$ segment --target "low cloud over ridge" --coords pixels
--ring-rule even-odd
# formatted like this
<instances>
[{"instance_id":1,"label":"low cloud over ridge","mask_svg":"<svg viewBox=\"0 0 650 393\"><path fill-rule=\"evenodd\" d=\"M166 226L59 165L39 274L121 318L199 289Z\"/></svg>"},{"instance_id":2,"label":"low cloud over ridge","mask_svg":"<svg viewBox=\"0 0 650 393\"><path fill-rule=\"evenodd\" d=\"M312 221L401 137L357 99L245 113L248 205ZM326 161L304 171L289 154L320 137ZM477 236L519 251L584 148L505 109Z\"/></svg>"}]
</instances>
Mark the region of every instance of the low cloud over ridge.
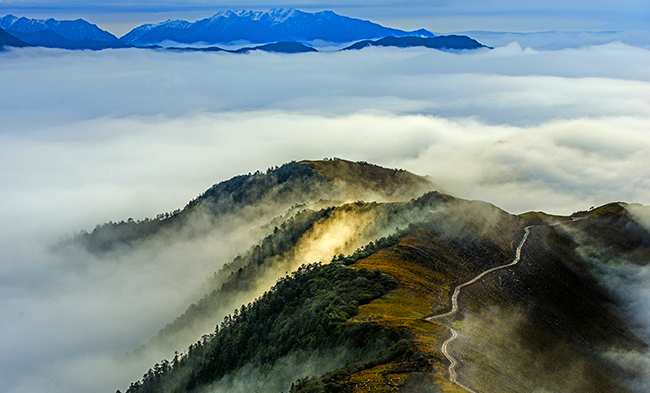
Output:
<instances>
[{"instance_id":1,"label":"low cloud over ridge","mask_svg":"<svg viewBox=\"0 0 650 393\"><path fill-rule=\"evenodd\" d=\"M407 50L373 48L357 52L308 54L295 56L170 53L128 50L87 53L39 49L19 50L0 54L0 81L9 93L0 96L0 198L5 208L0 211L0 280L4 285L0 297L0 342L13 354L0 365L0 376L9 392L38 391L104 391L125 386L143 373L123 366L123 354L169 321L160 308L156 281L120 286L124 278L145 272L148 265L102 265L94 268L51 259L43 250L63 235L104 222L142 218L178 208L216 182L295 159L335 156L407 169L430 177L448 192L463 197L487 200L515 214L532 209L564 214L614 200L650 204L650 88L650 51L618 44L539 52L513 44L490 51L457 54L417 49ZM133 326L126 319L148 309L152 312ZM171 296L189 296L179 281ZM49 277L47 268L68 267ZM141 303L128 301L137 295Z\"/></svg>"}]
</instances>

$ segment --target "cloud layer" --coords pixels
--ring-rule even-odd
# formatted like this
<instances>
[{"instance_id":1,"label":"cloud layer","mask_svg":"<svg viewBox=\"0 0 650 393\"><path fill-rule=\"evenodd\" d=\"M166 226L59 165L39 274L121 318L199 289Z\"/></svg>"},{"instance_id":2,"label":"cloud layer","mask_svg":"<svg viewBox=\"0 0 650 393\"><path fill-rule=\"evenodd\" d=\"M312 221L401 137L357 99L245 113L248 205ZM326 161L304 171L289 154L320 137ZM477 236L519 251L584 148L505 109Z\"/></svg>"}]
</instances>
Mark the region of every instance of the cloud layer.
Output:
<instances>
[{"instance_id":1,"label":"cloud layer","mask_svg":"<svg viewBox=\"0 0 650 393\"><path fill-rule=\"evenodd\" d=\"M354 52L288 56L257 53L245 55L116 50L89 53L36 49L0 53L0 83L8 94L0 94L0 251L0 343L8 355L0 364L0 378L8 392L91 392L122 388L146 371L126 362L122 356L159 329L182 310L204 272L229 259L237 251L225 245L244 245L248 239L235 233L211 245L184 245L164 252L148 251L126 259L98 260L84 254L58 258L47 253L47 246L69 233L111 220L137 219L178 208L216 182L295 159L336 157L368 161L429 176L445 190L457 196L487 200L515 214L532 209L565 214L615 200L650 204L650 50L615 44L542 52L513 44L490 51L457 54L423 50L370 49Z\"/></svg>"}]
</instances>

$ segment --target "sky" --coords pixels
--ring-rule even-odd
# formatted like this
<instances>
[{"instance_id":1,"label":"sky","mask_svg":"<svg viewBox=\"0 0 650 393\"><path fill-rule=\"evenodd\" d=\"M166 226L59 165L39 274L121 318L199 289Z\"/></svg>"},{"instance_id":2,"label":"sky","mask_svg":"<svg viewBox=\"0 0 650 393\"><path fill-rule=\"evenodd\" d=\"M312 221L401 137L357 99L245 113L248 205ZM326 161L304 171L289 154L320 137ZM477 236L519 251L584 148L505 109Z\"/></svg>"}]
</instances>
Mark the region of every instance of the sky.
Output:
<instances>
[{"instance_id":1,"label":"sky","mask_svg":"<svg viewBox=\"0 0 650 393\"><path fill-rule=\"evenodd\" d=\"M54 17L58 19L70 19L83 18L119 36L125 34L131 29L143 23L154 23L168 19L183 19L191 21L208 17L223 9L244 9L267 10L271 8L295 8L310 12L332 10L340 14L370 20L392 27L410 30L425 28L435 32L450 32L470 30L513 31L523 32L557 30L588 31L646 29L650 20L650 4L642 0L629 0L613 2L601 0L591 1L577 0L533 2L521 0L500 0L487 2L478 0L412 0L404 2L382 1L331 1L327 2L307 0L287 2L277 2L266 0L248 2L181 0L98 1L64 0L1 0L0 5L0 15L9 13L37 18Z\"/></svg>"},{"instance_id":2,"label":"sky","mask_svg":"<svg viewBox=\"0 0 650 393\"><path fill-rule=\"evenodd\" d=\"M101 259L82 253L61 257L47 251L60 238L111 220L141 219L179 208L217 182L294 160L334 157L367 161L428 176L444 191L459 197L484 200L515 214L536 209L563 215L618 200L650 205L650 41L643 32L632 31L647 22L647 6L640 2L601 2L491 3L492 9L470 0L453 2L402 3L398 10L390 2L352 5L334 2L280 4L308 10L327 9L407 29L425 27L434 31L480 29L522 31L623 30L619 33L541 34L482 34L481 39L496 49L454 53L422 49L369 48L359 51L284 55L261 53L242 55L206 53L172 53L132 49L94 52L31 48L0 52L0 202L0 346L7 355L0 359L0 381L5 392L101 392L125 388L151 366L148 360L135 364L123 357L182 312L201 280L247 245L247 228L225 226L212 243L187 244ZM2 1L0 13L87 18L90 22L111 21L114 25L158 21L174 15L191 20L207 16L221 8L270 8L270 3L245 4L140 2L128 9L119 3Z\"/></svg>"}]
</instances>

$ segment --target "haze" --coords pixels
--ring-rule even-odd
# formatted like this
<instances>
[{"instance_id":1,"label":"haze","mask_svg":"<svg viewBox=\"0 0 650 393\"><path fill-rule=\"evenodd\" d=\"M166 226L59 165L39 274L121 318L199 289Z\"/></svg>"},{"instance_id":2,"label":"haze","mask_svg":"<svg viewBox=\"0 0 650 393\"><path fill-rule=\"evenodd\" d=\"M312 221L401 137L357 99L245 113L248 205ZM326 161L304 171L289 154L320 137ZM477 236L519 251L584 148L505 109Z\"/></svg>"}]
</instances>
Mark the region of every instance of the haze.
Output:
<instances>
[{"instance_id":1,"label":"haze","mask_svg":"<svg viewBox=\"0 0 650 393\"><path fill-rule=\"evenodd\" d=\"M46 249L59 238L110 220L140 219L179 208L216 182L293 160L339 157L401 168L430 177L443 190L459 197L486 200L514 214L536 209L563 215L616 200L650 204L650 44L644 31L623 34L566 36L531 35L513 43L507 34L485 39L496 49L468 53L370 48L361 51L286 55L255 53L247 55L160 52L144 50L106 50L100 52L24 49L0 53L0 202L0 343L5 355L0 362L0 378L5 392L102 392L125 388L146 371L127 362L123 357L183 311L195 285L251 242L247 228L230 232L224 227L221 240L212 244L184 244L178 248L144 250L136 255L98 260L84 254L55 258ZM490 30L635 30L648 20L647 4L630 0L613 13L608 3L561 2L543 9L494 5L496 10L483 19L480 6L468 0L457 4L442 1L431 6L413 2L411 8L390 16L388 3L377 7L332 5L334 11L403 28L425 27L433 31ZM131 23L162 21L151 3L141 2L141 9L104 8L97 3L1 1L0 14L84 17L94 23L103 18L118 25L122 14ZM195 19L212 15L207 6L195 1L179 11L178 18ZM590 7L587 17L568 11L566 20L551 17L572 7L583 10ZM223 8L269 8L269 3ZM162 10L171 14L177 6L162 2ZM312 12L308 3L292 5ZM512 16L523 12L523 23Z\"/></svg>"}]
</instances>

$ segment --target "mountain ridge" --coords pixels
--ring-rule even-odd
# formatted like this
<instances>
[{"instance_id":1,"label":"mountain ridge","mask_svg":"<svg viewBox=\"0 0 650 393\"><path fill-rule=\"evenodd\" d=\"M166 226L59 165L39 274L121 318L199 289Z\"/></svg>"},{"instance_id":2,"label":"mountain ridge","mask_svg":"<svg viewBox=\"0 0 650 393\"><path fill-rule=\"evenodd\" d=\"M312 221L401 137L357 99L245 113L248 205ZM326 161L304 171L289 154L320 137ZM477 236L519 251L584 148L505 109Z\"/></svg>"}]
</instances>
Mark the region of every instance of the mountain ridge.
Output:
<instances>
[{"instance_id":1,"label":"mountain ridge","mask_svg":"<svg viewBox=\"0 0 650 393\"><path fill-rule=\"evenodd\" d=\"M650 232L635 221L624 203L613 203L569 216L554 216L539 212L512 215L486 202L464 200L433 191L409 201L384 203L358 201L330 206L320 210L298 209L297 221L287 220L255 247L215 274L215 294L255 287L260 295L224 318L222 324L172 360L159 363L128 388L130 393L158 390L198 391L209 386L229 390L235 386L252 391L330 392L403 391L458 392L461 385L447 373L449 362L442 350L452 322L457 335L452 351L462 353L455 368L462 383L482 392L552 390L577 382L580 391L637 392L629 383L630 371L606 355L611 351L643 352L649 344L635 334L618 309L623 301L603 285L594 268L613 256L626 263L641 263L633 258L643 254L646 265L650 259ZM390 186L390 178L407 172L341 160L295 162L277 174L285 178L308 179L314 176L347 183L360 178L359 188ZM178 323L212 315L205 323L215 325L220 314L199 303L188 308L187 313L166 328L169 335L184 331ZM301 254L353 224L350 231L320 255L334 255L329 264L315 264L312 253ZM481 280L465 287L458 298L459 310L452 320L431 320L432 315L446 313L454 288L478 276ZM342 288L369 288L364 285L382 277L394 284L355 300L343 295ZM220 198L235 183L219 183L197 198L195 203ZM267 273L278 274L277 285L263 294L259 282L277 282ZM252 322L250 313L271 312L259 322ZM314 375L294 363L318 365ZM259 198L263 194L243 192L237 199ZM249 176L233 178L239 185L248 183ZM282 345L270 345L281 334L292 333L281 339ZM225 298L217 296L212 303L223 307ZM497 323L504 314L513 326ZM495 350L483 336L501 344ZM373 240L352 252L350 246ZM592 247L589 259L580 249ZM260 374L251 379L250 367ZM527 349L511 352L522 344Z\"/></svg>"},{"instance_id":2,"label":"mountain ridge","mask_svg":"<svg viewBox=\"0 0 650 393\"><path fill-rule=\"evenodd\" d=\"M258 51L277 53L294 53L317 52L311 42L327 42L336 43L357 42L343 49L359 49L369 46L424 47L447 50L489 48L466 36L437 36L424 29L408 31L386 27L370 21L339 15L329 10L312 13L305 12L295 9L273 9L267 12L244 10L236 11L226 10L218 12L211 17L192 22L169 19L163 22L138 26L120 38L82 19L71 20L37 19L15 16L9 13L0 19L0 26L7 34L20 40L16 41L5 34L1 45L18 47L31 46L77 50L95 50L129 48L140 48L181 52L214 52L247 53ZM245 46L238 49L226 49L210 45L215 43L228 44L262 44L253 46ZM182 47L176 44L208 44L209 46Z\"/></svg>"},{"instance_id":3,"label":"mountain ridge","mask_svg":"<svg viewBox=\"0 0 650 393\"><path fill-rule=\"evenodd\" d=\"M5 31L4 29L0 28L0 49L7 47L27 47L34 46L30 44L21 40L17 37Z\"/></svg>"},{"instance_id":4,"label":"mountain ridge","mask_svg":"<svg viewBox=\"0 0 650 393\"><path fill-rule=\"evenodd\" d=\"M221 217L241 211L254 210L259 214L265 215L281 206L280 211L285 211L295 205L318 202L319 200L350 201L371 197L376 200L391 201L408 200L435 188L434 184L429 180L402 170L388 169L363 162L354 162L338 159L320 161L294 161L262 171L237 176L214 185L187 203L185 207L170 213L160 214L156 218L139 221L124 221L99 225L91 232L83 232L56 247L64 247L70 244L81 245L89 251L95 253L107 252L117 248L128 248L167 228L183 226L195 216ZM327 172L327 168L339 168L333 173ZM362 168L369 168L368 172Z\"/></svg>"},{"instance_id":5,"label":"mountain ridge","mask_svg":"<svg viewBox=\"0 0 650 393\"><path fill-rule=\"evenodd\" d=\"M71 20L39 19L19 17L9 14L0 19L0 28L28 43L35 46L69 49L102 49L127 47L116 36L82 19Z\"/></svg>"},{"instance_id":6,"label":"mountain ridge","mask_svg":"<svg viewBox=\"0 0 650 393\"><path fill-rule=\"evenodd\" d=\"M166 40L184 43L204 42L209 43L227 43L239 40L254 43L267 43L277 41L294 41L303 42L317 40L333 42L349 42L363 39L378 38L390 35L412 35L433 37L433 34L423 29L410 32L386 27L369 21L342 16L330 11L310 13L294 9L274 9L267 12L242 10L238 11L221 11L211 17L191 22L180 20L170 20L153 24L147 24L136 27L120 38L126 43L140 45L159 43Z\"/></svg>"}]
</instances>

